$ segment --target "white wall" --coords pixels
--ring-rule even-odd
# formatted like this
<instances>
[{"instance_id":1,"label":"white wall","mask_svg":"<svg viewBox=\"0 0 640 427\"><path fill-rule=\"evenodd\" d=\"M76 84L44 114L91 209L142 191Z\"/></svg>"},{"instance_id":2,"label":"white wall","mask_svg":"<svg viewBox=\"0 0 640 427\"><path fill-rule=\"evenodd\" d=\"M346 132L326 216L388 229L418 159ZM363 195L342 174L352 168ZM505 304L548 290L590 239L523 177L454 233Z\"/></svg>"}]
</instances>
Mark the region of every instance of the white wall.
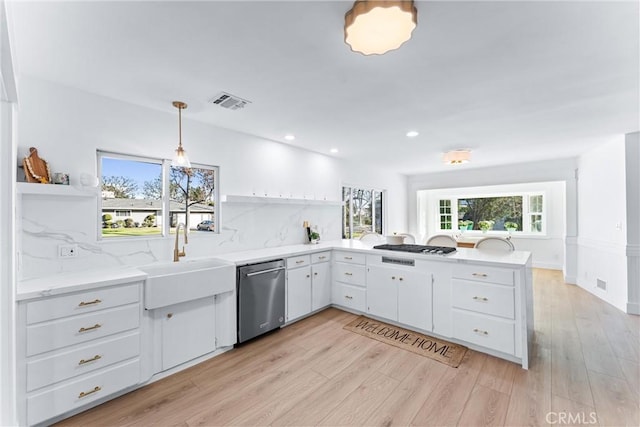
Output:
<instances>
[{"instance_id":1,"label":"white wall","mask_svg":"<svg viewBox=\"0 0 640 427\"><path fill-rule=\"evenodd\" d=\"M480 168L452 167L452 171L437 173L408 176L408 189L409 205L408 210L410 229L412 233L418 233L418 219L417 192L421 190L440 189L450 189L472 187L481 187L498 185L555 182L563 182L565 187L564 235L562 236L564 248L564 263L563 268L566 283L575 283L577 274L577 191L575 175L577 167L576 159L560 159L549 161L524 163L488 168ZM558 264L554 257L559 253L558 243L552 240L534 242L529 242L531 250L537 254L542 266L549 262L551 267ZM554 232L554 239L558 237Z\"/></svg>"},{"instance_id":2,"label":"white wall","mask_svg":"<svg viewBox=\"0 0 640 427\"><path fill-rule=\"evenodd\" d=\"M16 404L15 318L15 232L15 166L16 147L15 120L17 96L17 89L15 82L9 29L6 17L5 2L0 0L0 426L16 425Z\"/></svg>"},{"instance_id":3,"label":"white wall","mask_svg":"<svg viewBox=\"0 0 640 427\"><path fill-rule=\"evenodd\" d=\"M68 172L72 185L77 185L81 172L96 174L96 149L160 158L170 158L177 143L177 111L160 112L31 78L22 78L21 85L19 160L26 154L30 145L38 148L39 155L50 163L51 172ZM340 200L342 183L387 189L387 230L407 230L406 199L406 177L389 173L275 142L189 120L187 109L183 115L183 144L193 162L220 166L220 194L225 195L253 195L336 201ZM138 265L170 258L172 243L171 238L97 242L94 224L97 213L96 203L83 199L62 199L43 201L42 197L26 196L22 205L24 233L20 233L23 264L20 273L22 278L35 277L50 273L112 265ZM224 252L304 242L302 220L319 226L323 240L339 239L341 235L340 207L335 205L302 204L298 205L226 203L221 206L221 234L200 235L190 240L187 252L191 258ZM79 258L61 261L56 256L57 244L72 241L80 245ZM57 215L61 211L66 211L65 217Z\"/></svg>"},{"instance_id":4,"label":"white wall","mask_svg":"<svg viewBox=\"0 0 640 427\"><path fill-rule=\"evenodd\" d=\"M627 209L626 213L627 217L626 227L627 233L627 268L628 294L627 313L640 314L640 132L635 132L626 135L625 140L625 148L626 150L625 163L627 194Z\"/></svg>"},{"instance_id":5,"label":"white wall","mask_svg":"<svg viewBox=\"0 0 640 427\"><path fill-rule=\"evenodd\" d=\"M462 197L472 195L486 195L510 193L541 192L545 195L544 201L546 217L546 231L545 236L518 236L518 232L512 236L512 240L517 250L531 251L534 267L539 268L562 269L564 262L565 208L565 182L545 182L541 183L513 184L494 186L472 187L431 190L418 190L418 212L418 231L421 241L431 235L439 233L437 216L432 213L437 212L438 200L443 197Z\"/></svg>"},{"instance_id":6,"label":"white wall","mask_svg":"<svg viewBox=\"0 0 640 427\"><path fill-rule=\"evenodd\" d=\"M578 254L578 285L626 312L627 295L626 231L627 227L626 210L625 147L624 136L598 147L580 156L579 160L578 199L579 223ZM607 285L606 291L596 288L597 279L605 281Z\"/></svg>"}]
</instances>

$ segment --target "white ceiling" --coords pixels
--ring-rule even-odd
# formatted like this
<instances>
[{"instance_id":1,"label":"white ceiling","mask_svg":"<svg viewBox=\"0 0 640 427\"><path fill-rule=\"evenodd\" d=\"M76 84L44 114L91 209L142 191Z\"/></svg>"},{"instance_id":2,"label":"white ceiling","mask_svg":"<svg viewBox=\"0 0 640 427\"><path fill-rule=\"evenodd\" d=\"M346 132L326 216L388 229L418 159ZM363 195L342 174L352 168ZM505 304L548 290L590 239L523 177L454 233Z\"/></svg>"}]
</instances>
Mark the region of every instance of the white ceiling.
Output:
<instances>
[{"instance_id":1,"label":"white ceiling","mask_svg":"<svg viewBox=\"0 0 640 427\"><path fill-rule=\"evenodd\" d=\"M339 148L338 158L356 159L407 174L444 170L440 154L450 149L471 148L473 160L466 168L574 156L618 135L639 130L639 2L508 1L416 2L419 22L412 39L399 49L381 56L366 57L350 51L343 41L343 18L352 1L56 2L12 2L9 6L18 72L155 109L176 113L170 102L179 99L190 104L183 117L328 154L331 147ZM252 101L244 110L230 111L206 102L222 90ZM415 129L421 134L410 140L404 134ZM283 140L286 133L297 135L293 143Z\"/></svg>"}]
</instances>

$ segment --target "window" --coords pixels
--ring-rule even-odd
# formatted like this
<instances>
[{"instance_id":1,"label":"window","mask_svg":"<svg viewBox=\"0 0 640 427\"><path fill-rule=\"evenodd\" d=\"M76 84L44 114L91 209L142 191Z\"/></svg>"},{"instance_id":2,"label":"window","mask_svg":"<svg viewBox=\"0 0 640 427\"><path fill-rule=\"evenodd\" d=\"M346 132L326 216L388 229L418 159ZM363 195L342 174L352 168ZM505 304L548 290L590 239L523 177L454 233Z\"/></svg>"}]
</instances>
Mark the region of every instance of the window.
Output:
<instances>
[{"instance_id":1,"label":"window","mask_svg":"<svg viewBox=\"0 0 640 427\"><path fill-rule=\"evenodd\" d=\"M367 232L373 232L383 234L383 215L384 191L351 187L343 187L342 195L343 205L342 215L343 233L343 238L350 239L355 239Z\"/></svg>"},{"instance_id":2,"label":"window","mask_svg":"<svg viewBox=\"0 0 640 427\"><path fill-rule=\"evenodd\" d=\"M439 227L440 231L453 230L458 230L498 231L503 232L515 228L515 232L533 234L544 232L544 225L543 194L518 194L516 195L505 195L501 196L442 198L438 199L438 211ZM457 217L457 222L451 219Z\"/></svg>"},{"instance_id":3,"label":"window","mask_svg":"<svg viewBox=\"0 0 640 427\"><path fill-rule=\"evenodd\" d=\"M451 200L439 200L439 206L440 230L452 230L452 217L451 204Z\"/></svg>"},{"instance_id":4,"label":"window","mask_svg":"<svg viewBox=\"0 0 640 427\"><path fill-rule=\"evenodd\" d=\"M189 169L172 167L168 160L146 158L98 151L98 166L102 189L100 226L102 238L160 236L174 232L177 225L182 222L189 230L217 231L219 229L215 206L217 195L218 168L213 166L198 165ZM197 227L203 221L208 221L205 227Z\"/></svg>"}]
</instances>

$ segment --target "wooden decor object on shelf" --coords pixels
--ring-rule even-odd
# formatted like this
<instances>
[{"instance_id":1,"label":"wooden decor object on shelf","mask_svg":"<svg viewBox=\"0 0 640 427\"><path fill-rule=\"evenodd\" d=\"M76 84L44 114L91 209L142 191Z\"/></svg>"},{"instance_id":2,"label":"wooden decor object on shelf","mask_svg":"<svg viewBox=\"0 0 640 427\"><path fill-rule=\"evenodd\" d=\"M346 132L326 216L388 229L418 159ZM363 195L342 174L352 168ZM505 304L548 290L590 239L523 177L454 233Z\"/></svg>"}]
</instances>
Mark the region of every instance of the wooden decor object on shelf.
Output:
<instances>
[{"instance_id":1,"label":"wooden decor object on shelf","mask_svg":"<svg viewBox=\"0 0 640 427\"><path fill-rule=\"evenodd\" d=\"M30 154L23 159L23 166L27 182L34 183L42 183L46 184L51 182L51 178L49 168L47 162L39 157L36 147L30 147Z\"/></svg>"}]
</instances>

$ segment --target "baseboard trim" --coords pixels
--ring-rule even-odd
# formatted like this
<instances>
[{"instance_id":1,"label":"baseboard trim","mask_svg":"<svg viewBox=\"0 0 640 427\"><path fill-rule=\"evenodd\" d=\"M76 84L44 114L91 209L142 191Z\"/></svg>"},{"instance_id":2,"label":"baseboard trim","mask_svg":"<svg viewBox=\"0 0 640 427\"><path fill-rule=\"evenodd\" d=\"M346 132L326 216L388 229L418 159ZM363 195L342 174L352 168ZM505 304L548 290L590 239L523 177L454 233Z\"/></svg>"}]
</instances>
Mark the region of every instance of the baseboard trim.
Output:
<instances>
[{"instance_id":1,"label":"baseboard trim","mask_svg":"<svg viewBox=\"0 0 640 427\"><path fill-rule=\"evenodd\" d=\"M564 279L565 283L571 284L573 285L577 285L577 278L573 276L566 276L565 274Z\"/></svg>"},{"instance_id":2,"label":"baseboard trim","mask_svg":"<svg viewBox=\"0 0 640 427\"><path fill-rule=\"evenodd\" d=\"M626 309L627 314L640 315L640 304L634 303L627 303L627 311Z\"/></svg>"}]
</instances>

